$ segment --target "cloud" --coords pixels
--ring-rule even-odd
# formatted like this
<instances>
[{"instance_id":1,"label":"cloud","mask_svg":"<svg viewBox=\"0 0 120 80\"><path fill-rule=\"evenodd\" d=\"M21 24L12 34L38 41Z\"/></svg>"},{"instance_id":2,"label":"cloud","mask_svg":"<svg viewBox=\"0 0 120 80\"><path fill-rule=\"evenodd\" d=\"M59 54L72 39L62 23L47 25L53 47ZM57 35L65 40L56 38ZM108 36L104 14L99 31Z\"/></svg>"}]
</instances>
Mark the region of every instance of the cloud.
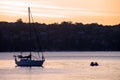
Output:
<instances>
[{"instance_id":1,"label":"cloud","mask_svg":"<svg viewBox=\"0 0 120 80\"><path fill-rule=\"evenodd\" d=\"M61 5L57 6L48 4L43 4L41 3L51 2L47 0L40 3L41 2L32 2L24 1L20 0L22 1L15 0L11 1L7 0L8 1L0 1L0 12L8 14L17 14L26 15L27 13L27 9L26 9L29 5L32 9L32 13L36 16L47 17L52 17L56 18L54 17L58 18L60 17L62 18L78 16L115 16L113 15L118 16L120 16L119 12L114 12L110 10L106 9L101 9L103 10L99 9L84 8L76 7L78 8L73 7L59 6Z\"/></svg>"}]
</instances>

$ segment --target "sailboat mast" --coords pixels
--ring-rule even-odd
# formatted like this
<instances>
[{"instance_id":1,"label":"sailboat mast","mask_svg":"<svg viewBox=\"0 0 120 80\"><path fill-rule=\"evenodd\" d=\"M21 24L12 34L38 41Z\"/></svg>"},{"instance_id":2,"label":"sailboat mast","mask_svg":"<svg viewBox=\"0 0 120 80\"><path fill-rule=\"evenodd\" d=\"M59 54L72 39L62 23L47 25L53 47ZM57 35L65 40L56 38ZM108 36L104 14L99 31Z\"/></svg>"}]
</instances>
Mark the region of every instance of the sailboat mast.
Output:
<instances>
[{"instance_id":1,"label":"sailboat mast","mask_svg":"<svg viewBox=\"0 0 120 80\"><path fill-rule=\"evenodd\" d=\"M28 7L29 28L30 28L30 40L31 40L31 18L30 18L30 7ZM31 50L30 50L30 60L31 60ZM30 49L31 49L31 48Z\"/></svg>"},{"instance_id":2,"label":"sailboat mast","mask_svg":"<svg viewBox=\"0 0 120 80\"><path fill-rule=\"evenodd\" d=\"M42 51L42 60L46 61L45 60L43 53Z\"/></svg>"},{"instance_id":3,"label":"sailboat mast","mask_svg":"<svg viewBox=\"0 0 120 80\"><path fill-rule=\"evenodd\" d=\"M28 7L28 13L29 23L29 27L31 22L30 15L30 7Z\"/></svg>"}]
</instances>

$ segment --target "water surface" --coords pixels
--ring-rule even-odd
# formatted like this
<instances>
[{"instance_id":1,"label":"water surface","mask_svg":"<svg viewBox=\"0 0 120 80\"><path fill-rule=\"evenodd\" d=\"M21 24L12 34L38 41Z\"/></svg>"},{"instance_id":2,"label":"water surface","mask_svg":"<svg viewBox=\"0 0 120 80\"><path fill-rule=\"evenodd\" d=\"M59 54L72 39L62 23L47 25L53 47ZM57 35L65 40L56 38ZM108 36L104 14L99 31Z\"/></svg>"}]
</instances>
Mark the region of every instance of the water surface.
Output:
<instances>
[{"instance_id":1,"label":"water surface","mask_svg":"<svg viewBox=\"0 0 120 80\"><path fill-rule=\"evenodd\" d=\"M0 53L0 80L120 80L120 53L118 52L46 52L44 53L46 60L43 68L39 67L34 67L30 68L24 67L15 67L14 59L12 56L15 54L19 54L18 52L15 52L11 53ZM95 61L99 63L100 66L94 67L89 66L89 65L91 61ZM27 52L23 54L25 55L29 54ZM36 57L38 55L34 53L33 53Z\"/></svg>"}]
</instances>

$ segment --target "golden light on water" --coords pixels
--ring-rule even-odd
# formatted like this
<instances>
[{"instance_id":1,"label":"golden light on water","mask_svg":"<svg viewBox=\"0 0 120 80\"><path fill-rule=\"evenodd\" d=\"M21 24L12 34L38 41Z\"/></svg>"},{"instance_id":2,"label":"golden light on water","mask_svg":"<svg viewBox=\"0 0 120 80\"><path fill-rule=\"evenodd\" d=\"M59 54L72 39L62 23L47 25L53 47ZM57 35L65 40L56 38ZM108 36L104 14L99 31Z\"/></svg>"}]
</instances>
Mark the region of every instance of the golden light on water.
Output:
<instances>
[{"instance_id":1,"label":"golden light on water","mask_svg":"<svg viewBox=\"0 0 120 80\"><path fill-rule=\"evenodd\" d=\"M65 20L66 21L78 22L89 23L97 23L101 24L110 25L119 24L120 22L120 8L119 10L120 4L119 6L120 0L63 0L65 1L57 0L22 0L0 0L0 21L5 21L14 22L17 20L15 19L22 18L23 20L23 21L27 22L27 7L31 6L32 13L36 22L45 23L49 23L60 22Z\"/></svg>"}]
</instances>

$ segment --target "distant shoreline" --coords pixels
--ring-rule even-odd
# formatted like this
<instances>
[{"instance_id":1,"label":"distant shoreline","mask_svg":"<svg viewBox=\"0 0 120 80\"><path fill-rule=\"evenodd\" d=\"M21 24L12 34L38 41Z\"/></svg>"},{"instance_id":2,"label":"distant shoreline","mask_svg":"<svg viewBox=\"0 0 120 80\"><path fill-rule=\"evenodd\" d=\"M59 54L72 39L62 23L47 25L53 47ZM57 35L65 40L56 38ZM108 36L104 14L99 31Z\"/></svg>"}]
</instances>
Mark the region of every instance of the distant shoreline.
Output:
<instances>
[{"instance_id":1,"label":"distant shoreline","mask_svg":"<svg viewBox=\"0 0 120 80\"><path fill-rule=\"evenodd\" d=\"M120 31L120 24L112 26L106 26L100 25L96 23L89 24L75 23L74 24L70 22L63 22L60 24L56 23L47 25L48 24L32 23L31 24L31 31L28 23L25 23L21 21L18 21L14 23L2 22L0 22L0 52L4 52L19 51L25 52L23 51L120 51L120 35L119 37ZM31 34L31 39L30 36L30 32Z\"/></svg>"},{"instance_id":2,"label":"distant shoreline","mask_svg":"<svg viewBox=\"0 0 120 80\"><path fill-rule=\"evenodd\" d=\"M42 51L45 52L120 52L120 51ZM29 51L0 51L0 54L2 52L6 52L4 53L9 52L31 52ZM33 52L42 52L40 51L30 51Z\"/></svg>"}]
</instances>

